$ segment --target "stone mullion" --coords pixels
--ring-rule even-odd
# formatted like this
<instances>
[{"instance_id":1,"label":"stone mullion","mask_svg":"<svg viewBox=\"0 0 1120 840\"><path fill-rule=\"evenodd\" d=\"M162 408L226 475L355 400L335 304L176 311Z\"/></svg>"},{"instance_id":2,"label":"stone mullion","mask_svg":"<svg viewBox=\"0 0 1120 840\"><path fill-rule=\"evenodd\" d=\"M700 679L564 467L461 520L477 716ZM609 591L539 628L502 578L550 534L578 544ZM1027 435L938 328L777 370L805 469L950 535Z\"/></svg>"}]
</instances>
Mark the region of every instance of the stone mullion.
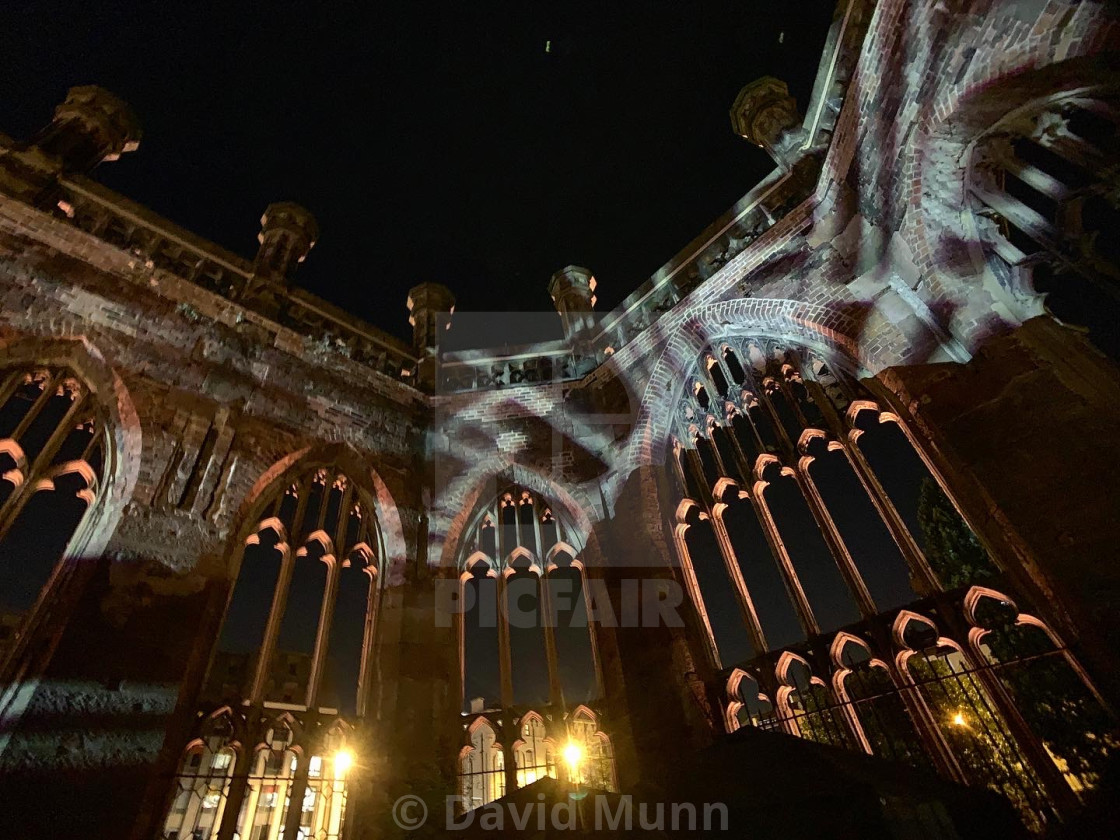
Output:
<instances>
[{"instance_id":1,"label":"stone mullion","mask_svg":"<svg viewBox=\"0 0 1120 840\"><path fill-rule=\"evenodd\" d=\"M769 484L761 478L760 471L756 470L756 480L749 494L756 514L781 571L808 636L819 635L820 630L785 546L764 496L764 488Z\"/></svg>"},{"instance_id":2,"label":"stone mullion","mask_svg":"<svg viewBox=\"0 0 1120 840\"><path fill-rule=\"evenodd\" d=\"M1048 198L1060 203L1066 200L1073 191L1058 179L1034 165L1028 163L1020 159L1012 152L1001 152L996 149L994 158L998 165L1030 187Z\"/></svg>"},{"instance_id":3,"label":"stone mullion","mask_svg":"<svg viewBox=\"0 0 1120 840\"><path fill-rule=\"evenodd\" d=\"M504 712L508 714L513 705L514 699L512 675L512 655L508 616L508 597L507 576L505 572L497 576L497 615L499 635L501 690L502 705Z\"/></svg>"},{"instance_id":4,"label":"stone mullion","mask_svg":"<svg viewBox=\"0 0 1120 840\"><path fill-rule=\"evenodd\" d=\"M543 569L538 580L538 615L543 624L546 654L549 678L550 704L563 706L563 690L559 674L558 652L555 635L556 622L552 607L551 595L547 573Z\"/></svg>"},{"instance_id":5,"label":"stone mullion","mask_svg":"<svg viewBox=\"0 0 1120 840\"><path fill-rule=\"evenodd\" d=\"M14 394L24 376L33 371L29 371L25 369L19 369L11 371L5 379L2 387L0 387L0 407L3 407Z\"/></svg>"},{"instance_id":6,"label":"stone mullion","mask_svg":"<svg viewBox=\"0 0 1120 840\"><path fill-rule=\"evenodd\" d=\"M363 719L366 715L367 698L370 688L369 681L375 644L376 622L380 604L380 574L376 567L367 573L368 581L366 614L363 626L363 639L356 698L356 716ZM461 613L458 618L462 620Z\"/></svg>"},{"instance_id":7,"label":"stone mullion","mask_svg":"<svg viewBox=\"0 0 1120 840\"><path fill-rule=\"evenodd\" d=\"M318 702L318 696L324 669L324 660L328 646L334 609L341 577L341 562L336 555L334 563L326 563L328 575L320 611L317 634L313 652L312 665L305 694L307 707L311 710Z\"/></svg>"},{"instance_id":8,"label":"stone mullion","mask_svg":"<svg viewBox=\"0 0 1120 840\"><path fill-rule=\"evenodd\" d=\"M40 394L9 436L9 438L17 442L22 437L49 400L53 397L56 389L65 378L65 373L59 372L50 375Z\"/></svg>"},{"instance_id":9,"label":"stone mullion","mask_svg":"<svg viewBox=\"0 0 1120 840\"><path fill-rule=\"evenodd\" d=\"M916 572L930 593L942 590L941 585L913 536L861 451L858 442L858 435L863 433L857 429L851 429L845 442L844 450L859 479L888 528L903 556L912 570Z\"/></svg>"},{"instance_id":10,"label":"stone mullion","mask_svg":"<svg viewBox=\"0 0 1120 840\"><path fill-rule=\"evenodd\" d=\"M754 604L742 574L723 516L726 506L719 505L720 510L712 516L713 529L722 554L728 574L734 586L736 599L740 609L742 618L756 652L768 650L767 643L755 610ZM744 492L739 498L750 495Z\"/></svg>"},{"instance_id":11,"label":"stone mullion","mask_svg":"<svg viewBox=\"0 0 1120 840\"><path fill-rule=\"evenodd\" d=\"M28 478L36 474L50 463L59 448L73 429L74 419L89 402L88 394L83 391L76 397L43 446L33 463L29 464L27 471Z\"/></svg>"},{"instance_id":12,"label":"stone mullion","mask_svg":"<svg viewBox=\"0 0 1120 840\"><path fill-rule=\"evenodd\" d=\"M61 421L55 428L41 451L30 465L24 457L24 480L21 485L15 488L9 497L0 508L0 542L5 538L24 507L33 495L36 482L32 481L32 477L53 457L52 449L57 448L69 432L69 426L86 397L78 397L72 404Z\"/></svg>"},{"instance_id":13,"label":"stone mullion","mask_svg":"<svg viewBox=\"0 0 1120 840\"><path fill-rule=\"evenodd\" d=\"M736 433L733 424L729 421L721 428L723 428L732 448L733 454L739 460L740 475L749 477L753 472L754 464L750 463L746 452L744 451ZM749 426L749 418L746 418Z\"/></svg>"},{"instance_id":14,"label":"stone mullion","mask_svg":"<svg viewBox=\"0 0 1120 840\"><path fill-rule=\"evenodd\" d=\"M584 605L587 618L587 627L591 644L593 665L595 670L597 697L602 698L605 692L602 662L599 646L599 634L594 621L591 620L591 605L587 585L588 577L581 561L579 571L580 577L581 595Z\"/></svg>"},{"instance_id":15,"label":"stone mullion","mask_svg":"<svg viewBox=\"0 0 1120 840\"><path fill-rule=\"evenodd\" d=\"M875 755L857 711L855 701L852 700L845 684L846 678L855 674L849 669L843 669L832 673L831 678L830 692L835 704L834 708L838 709L859 747L868 755Z\"/></svg>"},{"instance_id":16,"label":"stone mullion","mask_svg":"<svg viewBox=\"0 0 1120 840\"><path fill-rule=\"evenodd\" d=\"M732 474L725 463L713 436L713 429L718 427L718 423L713 423L708 425L706 438L719 472L718 482L720 478L731 478Z\"/></svg>"},{"instance_id":17,"label":"stone mullion","mask_svg":"<svg viewBox=\"0 0 1120 840\"><path fill-rule=\"evenodd\" d=\"M877 614L877 609L866 584L861 575L809 471L810 464L816 459L812 456L805 453L798 461L795 478L825 538L831 552L842 574L855 595L864 618L870 618Z\"/></svg>"},{"instance_id":18,"label":"stone mullion","mask_svg":"<svg viewBox=\"0 0 1120 840\"><path fill-rule=\"evenodd\" d=\"M698 478L697 484L700 487L703 498L696 501L706 508L710 508L712 501L712 488L708 481L707 477L703 468L703 463L698 453L695 448L684 449L685 457L693 471L694 477ZM686 491L688 486L686 481L685 485Z\"/></svg>"},{"instance_id":19,"label":"stone mullion","mask_svg":"<svg viewBox=\"0 0 1120 840\"><path fill-rule=\"evenodd\" d=\"M759 395L760 404L769 418L780 448L783 452L788 463L794 463L796 459L796 442L789 439L787 431L781 421L768 393L766 393L765 380L772 380L780 392L781 386L774 376L768 375L763 378L763 382Z\"/></svg>"},{"instance_id":20,"label":"stone mullion","mask_svg":"<svg viewBox=\"0 0 1120 840\"><path fill-rule=\"evenodd\" d=\"M1043 133L1031 140L1069 162L1091 173L1101 171L1107 163L1100 151L1091 143L1078 135L1074 134L1064 121L1056 126L1055 134Z\"/></svg>"},{"instance_id":21,"label":"stone mullion","mask_svg":"<svg viewBox=\"0 0 1120 840\"><path fill-rule=\"evenodd\" d=\"M315 750L304 750L296 753L297 757L297 765L289 781L289 806L282 825L283 837L300 838L300 823L302 815L302 806L308 783L308 774L310 759Z\"/></svg>"},{"instance_id":22,"label":"stone mullion","mask_svg":"<svg viewBox=\"0 0 1120 840\"><path fill-rule=\"evenodd\" d=\"M328 578L324 593L306 696L308 708L313 708L317 703L324 666L323 660L326 655L329 641L334 608L341 579L342 564L346 559L343 555L349 520L349 511L354 493L354 485L348 481L340 499L339 512L339 521L332 539L335 562L328 564ZM325 514L327 505L322 507Z\"/></svg>"},{"instance_id":23,"label":"stone mullion","mask_svg":"<svg viewBox=\"0 0 1120 840\"><path fill-rule=\"evenodd\" d=\"M704 629L704 637L705 645L711 663L717 668L721 667L721 659L707 612L707 610L684 536L681 530L683 523L679 523L673 527L673 539L677 549L683 581L686 591L690 594L697 614Z\"/></svg>"},{"instance_id":24,"label":"stone mullion","mask_svg":"<svg viewBox=\"0 0 1120 840\"><path fill-rule=\"evenodd\" d=\"M252 763L257 757L247 743L235 753L236 757L232 770L229 793L215 840L232 840L238 829L238 824L246 791L249 787L249 778L252 768ZM251 795L249 805L255 805L255 797ZM246 814L251 815L252 809L247 807Z\"/></svg>"}]
</instances>

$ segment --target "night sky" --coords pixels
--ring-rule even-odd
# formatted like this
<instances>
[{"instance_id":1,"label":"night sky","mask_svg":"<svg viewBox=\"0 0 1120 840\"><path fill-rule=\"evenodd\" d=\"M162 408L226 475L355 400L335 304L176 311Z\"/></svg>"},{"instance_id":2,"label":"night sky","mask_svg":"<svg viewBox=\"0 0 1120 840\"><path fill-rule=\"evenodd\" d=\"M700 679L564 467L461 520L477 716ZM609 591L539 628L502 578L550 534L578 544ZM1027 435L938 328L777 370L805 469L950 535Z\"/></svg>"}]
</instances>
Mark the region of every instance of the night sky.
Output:
<instances>
[{"instance_id":1,"label":"night sky","mask_svg":"<svg viewBox=\"0 0 1120 840\"><path fill-rule=\"evenodd\" d=\"M551 273L569 263L587 265L599 279L600 312L618 303L773 168L766 154L732 134L727 111L739 87L763 74L783 78L804 110L821 55L834 3L830 0L640 3L613 2L266 4L35 2L7 9L0 31L0 131L21 139L43 125L69 86L98 83L131 103L145 131L140 150L98 170L98 180L240 255L253 255L261 211L273 200L293 200L308 206L321 223L322 239L298 275L299 284L400 337L408 337L406 293L416 282L437 281L452 287L462 310L552 310L545 287Z\"/></svg>"}]
</instances>

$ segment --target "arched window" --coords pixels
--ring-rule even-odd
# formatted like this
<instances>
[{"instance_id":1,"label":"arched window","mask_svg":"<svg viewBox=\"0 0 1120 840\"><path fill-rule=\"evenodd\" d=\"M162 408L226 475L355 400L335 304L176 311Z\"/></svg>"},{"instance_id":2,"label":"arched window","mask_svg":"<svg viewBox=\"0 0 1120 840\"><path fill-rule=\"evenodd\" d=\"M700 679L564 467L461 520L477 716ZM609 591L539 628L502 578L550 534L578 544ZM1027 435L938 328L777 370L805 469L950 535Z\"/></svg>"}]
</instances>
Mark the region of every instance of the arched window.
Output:
<instances>
[{"instance_id":1,"label":"arched window","mask_svg":"<svg viewBox=\"0 0 1120 840\"><path fill-rule=\"evenodd\" d=\"M538 493L520 485L510 485L484 500L471 517L461 546L459 566L461 591L460 644L463 690L462 712L466 717L499 711L518 723L514 738L507 740L500 767L516 768L510 782L522 787L545 775L556 777L556 743L548 734L549 721L563 720L571 707L598 702L600 695L595 630L589 619L588 583L580 557L582 541L571 523L557 513L557 508ZM478 739L492 738L496 744L498 728L477 716L467 729L469 742L460 754L462 794L469 808L500 796L490 775L499 772L489 750Z\"/></svg>"},{"instance_id":2,"label":"arched window","mask_svg":"<svg viewBox=\"0 0 1120 840\"><path fill-rule=\"evenodd\" d=\"M203 697L213 700L263 702L297 708L315 707L352 716L362 713L362 693L372 635L372 621L381 541L375 515L347 476L324 469L314 469L287 485L267 507L256 529L246 540L236 581Z\"/></svg>"},{"instance_id":3,"label":"arched window","mask_svg":"<svg viewBox=\"0 0 1120 840\"><path fill-rule=\"evenodd\" d=\"M898 657L900 667L913 682L922 700L932 715L941 736L955 757L961 771L969 783L986 786L1008 797L1029 824L1041 829L1041 822L1051 811L1037 774L1020 749L992 698L984 686L972 661L955 643L939 635L935 626L928 620L903 612L898 617L895 627L896 640L905 648Z\"/></svg>"},{"instance_id":4,"label":"arched window","mask_svg":"<svg viewBox=\"0 0 1120 840\"><path fill-rule=\"evenodd\" d=\"M576 776L572 780L589 788L613 792L617 790L613 757L613 750L609 737L600 729L598 716L586 706L580 706L572 713L569 723L569 740L576 745L579 758L574 767L568 767L569 776Z\"/></svg>"},{"instance_id":5,"label":"arched window","mask_svg":"<svg viewBox=\"0 0 1120 840\"><path fill-rule=\"evenodd\" d=\"M342 835L346 811L347 793L347 779L353 759L348 745L349 727L342 721L337 721L326 736L321 754L309 756L307 770L307 783L300 806L300 840L338 840Z\"/></svg>"},{"instance_id":6,"label":"arched window","mask_svg":"<svg viewBox=\"0 0 1120 840\"><path fill-rule=\"evenodd\" d=\"M786 729L791 733L815 742L849 749L854 746L853 736L848 724L823 680L813 675L807 661L786 651L779 661L776 672L780 686L777 696L781 719Z\"/></svg>"},{"instance_id":7,"label":"arched window","mask_svg":"<svg viewBox=\"0 0 1120 840\"><path fill-rule=\"evenodd\" d=\"M505 795L505 775L504 754L493 727L485 718L478 717L469 725L467 732L469 743L460 750L459 765L460 802L465 810L471 810Z\"/></svg>"},{"instance_id":8,"label":"arched window","mask_svg":"<svg viewBox=\"0 0 1120 840\"><path fill-rule=\"evenodd\" d=\"M1011 694L1019 711L1038 737L1074 792L1080 794L1096 785L1109 756L1120 748L1120 729L1076 660L1039 619L1019 612L1017 606L1006 595L975 586L965 599L966 614L973 626L969 639L975 655L988 664Z\"/></svg>"},{"instance_id":9,"label":"arched window","mask_svg":"<svg viewBox=\"0 0 1120 840\"><path fill-rule=\"evenodd\" d=\"M253 757L249 774L247 791L238 823L240 838L275 838L280 836L287 816L299 755L291 746L295 736L289 719L282 719L267 731L264 744L259 747Z\"/></svg>"},{"instance_id":10,"label":"arched window","mask_svg":"<svg viewBox=\"0 0 1120 840\"><path fill-rule=\"evenodd\" d=\"M917 549L903 550L887 516L891 513L878 486L866 481L852 455L840 411L865 392L839 375L811 354L772 342L730 337L699 356L677 409L673 441L690 441L690 449L675 443L673 467L676 483L691 506L678 507L677 544L691 595L706 621L716 662L729 666L751 655L793 644L813 634L849 626L881 610L908 604L927 591L922 574L914 571ZM727 385L719 402L696 399L703 381ZM707 538L705 514L715 523L715 534ZM679 519L683 511L696 521Z\"/></svg>"},{"instance_id":11,"label":"arched window","mask_svg":"<svg viewBox=\"0 0 1120 840\"><path fill-rule=\"evenodd\" d=\"M545 776L556 778L555 755L555 743L549 736L544 720L535 711L524 714L520 722L520 735L513 748L517 771L517 787L524 787Z\"/></svg>"},{"instance_id":12,"label":"arched window","mask_svg":"<svg viewBox=\"0 0 1120 840\"><path fill-rule=\"evenodd\" d=\"M59 567L59 562L100 489L105 452L105 426L103 416L89 387L67 367L37 367L8 371L0 377L0 663L20 635L20 629Z\"/></svg>"},{"instance_id":13,"label":"arched window","mask_svg":"<svg viewBox=\"0 0 1120 840\"><path fill-rule=\"evenodd\" d=\"M881 410L873 403L858 400L848 408L854 425L850 435L878 485L944 588L949 589L990 577L997 571L993 561L944 491L902 428L897 417Z\"/></svg>"},{"instance_id":14,"label":"arched window","mask_svg":"<svg viewBox=\"0 0 1120 840\"><path fill-rule=\"evenodd\" d=\"M847 634L839 634L832 644L832 658L835 669L833 679L837 695L849 713L853 728L867 751L886 759L921 767L929 767L931 763L902 694L894 683L887 663L873 656L866 643Z\"/></svg>"},{"instance_id":15,"label":"arched window","mask_svg":"<svg viewBox=\"0 0 1120 840\"><path fill-rule=\"evenodd\" d=\"M781 726L769 697L762 692L756 677L740 669L734 669L728 680L727 689L728 703L725 716L725 725L728 732L733 732L744 726L750 726L769 731L777 731Z\"/></svg>"},{"instance_id":16,"label":"arched window","mask_svg":"<svg viewBox=\"0 0 1120 840\"><path fill-rule=\"evenodd\" d=\"M231 712L227 709L221 709L208 719L204 736L192 742L184 752L177 775L177 782L171 807L164 824L161 836L167 840L210 840L217 836L230 788L230 781L236 759Z\"/></svg>"},{"instance_id":17,"label":"arched window","mask_svg":"<svg viewBox=\"0 0 1120 840\"><path fill-rule=\"evenodd\" d=\"M1120 251L1114 234L1120 221L1120 212L1115 179L1107 176L1120 163L1117 100L1071 95L1017 111L985 132L972 146L969 179L974 217L981 240L986 246L988 267L1001 285L1019 299L1045 300L1045 308L1060 320L1088 327L1091 340L1112 357L1120 357L1120 335L1115 326L1120 305Z\"/></svg>"},{"instance_id":18,"label":"arched window","mask_svg":"<svg viewBox=\"0 0 1120 840\"><path fill-rule=\"evenodd\" d=\"M586 702L599 697L593 631L588 620L583 565L578 561L579 541L572 527L556 516L554 507L524 487L512 486L497 494L476 513L463 546L461 573L465 610L462 617L462 641L464 680L463 713L475 713L505 704L530 705L560 701L559 692L566 702ZM502 697L502 684L508 680L509 699ZM508 645L508 664L503 662L502 645Z\"/></svg>"}]
</instances>

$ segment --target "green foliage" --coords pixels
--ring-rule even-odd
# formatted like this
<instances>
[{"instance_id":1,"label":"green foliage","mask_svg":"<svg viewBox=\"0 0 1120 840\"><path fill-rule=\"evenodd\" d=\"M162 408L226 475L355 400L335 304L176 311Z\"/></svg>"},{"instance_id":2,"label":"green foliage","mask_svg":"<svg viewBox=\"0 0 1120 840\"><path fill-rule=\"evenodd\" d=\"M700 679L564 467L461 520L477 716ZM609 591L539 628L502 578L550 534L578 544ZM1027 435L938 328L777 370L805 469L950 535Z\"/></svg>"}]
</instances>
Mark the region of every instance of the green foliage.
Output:
<instances>
[{"instance_id":1,"label":"green foliage","mask_svg":"<svg viewBox=\"0 0 1120 840\"><path fill-rule=\"evenodd\" d=\"M970 584L993 575L996 569L987 552L936 482L928 476L922 479L917 514L921 532L920 537L925 555L943 585L948 589Z\"/></svg>"}]
</instances>

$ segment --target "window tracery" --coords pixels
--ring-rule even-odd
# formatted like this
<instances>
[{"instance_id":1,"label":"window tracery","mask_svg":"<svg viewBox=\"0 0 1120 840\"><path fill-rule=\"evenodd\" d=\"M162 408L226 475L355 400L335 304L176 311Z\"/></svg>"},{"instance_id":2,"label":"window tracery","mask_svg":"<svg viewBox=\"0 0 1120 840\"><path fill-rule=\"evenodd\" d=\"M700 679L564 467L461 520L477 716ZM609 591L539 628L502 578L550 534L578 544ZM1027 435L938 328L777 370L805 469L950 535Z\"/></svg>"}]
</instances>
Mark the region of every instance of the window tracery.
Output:
<instances>
[{"instance_id":1,"label":"window tracery","mask_svg":"<svg viewBox=\"0 0 1120 840\"><path fill-rule=\"evenodd\" d=\"M1120 116L1115 98L1077 94L1055 98L1015 111L990 129L972 145L969 181L974 218L990 269L1002 286L1016 298L1044 300L1046 309L1061 320L1087 326L1092 340L1115 359L1120 352L1120 336L1113 327L1120 298L1120 253L1112 233L1120 222L1120 198L1114 173L1119 162L1117 135Z\"/></svg>"},{"instance_id":2,"label":"window tracery","mask_svg":"<svg viewBox=\"0 0 1120 840\"><path fill-rule=\"evenodd\" d=\"M520 485L504 487L476 510L464 538L460 556L461 613L459 630L463 689L464 741L459 755L460 789L463 808L474 808L546 776L556 777L560 771L560 751L575 728L584 731L588 714L595 721L595 736L584 744L583 774L601 782L613 760L606 734L598 730L598 719L586 704L597 702L600 693L594 625L589 619L588 588L578 534L541 495Z\"/></svg>"},{"instance_id":3,"label":"window tracery","mask_svg":"<svg viewBox=\"0 0 1120 840\"><path fill-rule=\"evenodd\" d=\"M217 836L228 795L238 747L234 739L234 729L230 711L224 708L211 716L201 737L192 742L184 752L178 771L177 782L171 807L164 824L162 836L168 840L187 838L194 840L209 840Z\"/></svg>"},{"instance_id":4,"label":"window tracery","mask_svg":"<svg viewBox=\"0 0 1120 840\"><path fill-rule=\"evenodd\" d=\"M297 708L317 707L349 715L362 713L360 688L363 683L370 644L381 541L376 518L345 475L316 468L290 484L266 509L255 531L246 539L238 576L224 620L205 695L212 700L241 700Z\"/></svg>"},{"instance_id":5,"label":"window tracery","mask_svg":"<svg viewBox=\"0 0 1120 840\"><path fill-rule=\"evenodd\" d=\"M683 585L696 607L712 658L724 670L726 729L780 727L790 734L937 771L958 781L989 787L1008 796L1032 826L1041 827L1050 819L1055 801L1096 783L1100 762L1116 747L1116 723L1073 658L1042 623L1014 608L992 606L1011 599L975 585L1004 581L1002 572L963 518L934 469L896 415L884 410L860 384L808 351L773 342L729 337L700 353L678 404L669 471L677 487L674 534ZM955 637L936 631L945 609Z\"/></svg>"},{"instance_id":6,"label":"window tracery","mask_svg":"<svg viewBox=\"0 0 1120 840\"><path fill-rule=\"evenodd\" d=\"M264 502L258 520L243 543L237 573L202 694L200 719L210 714L238 732L236 749L212 819L191 829L192 811L181 808L184 792L200 788L199 774L208 771L203 759L181 768L164 832L167 839L199 838L234 836L256 840L279 840L287 829L312 840L338 840L343 834L350 777L357 765L351 749L366 711L366 687L377 605L377 581L384 548L371 497L337 469L317 468L298 473ZM213 800L216 783L211 781L207 795ZM207 743L205 731L195 743ZM208 713L216 704L223 713Z\"/></svg>"},{"instance_id":7,"label":"window tracery","mask_svg":"<svg viewBox=\"0 0 1120 840\"><path fill-rule=\"evenodd\" d=\"M60 561L101 488L106 443L104 419L94 394L82 380L67 367L38 366L5 371L0 378L0 663L21 638L21 629L60 568Z\"/></svg>"}]
</instances>

